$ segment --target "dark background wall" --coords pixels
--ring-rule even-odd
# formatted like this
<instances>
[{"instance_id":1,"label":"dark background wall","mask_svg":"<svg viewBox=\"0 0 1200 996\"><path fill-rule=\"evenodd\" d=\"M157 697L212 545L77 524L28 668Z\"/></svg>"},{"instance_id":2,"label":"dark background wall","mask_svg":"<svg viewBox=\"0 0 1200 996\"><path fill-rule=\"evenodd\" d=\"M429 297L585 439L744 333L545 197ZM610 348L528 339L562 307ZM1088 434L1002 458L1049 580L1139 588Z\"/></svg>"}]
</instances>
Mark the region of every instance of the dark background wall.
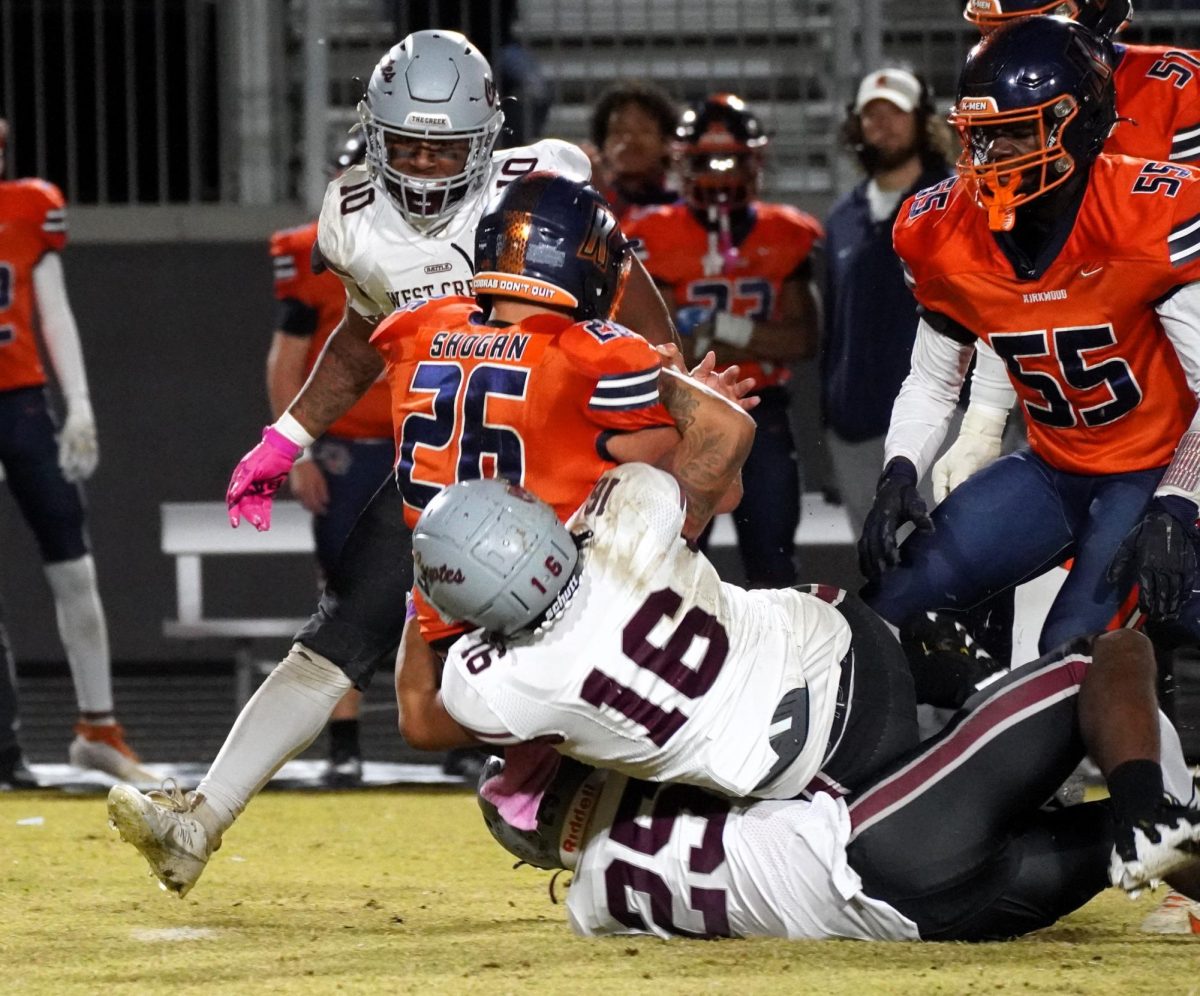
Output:
<instances>
[{"instance_id":1,"label":"dark background wall","mask_svg":"<svg viewBox=\"0 0 1200 996\"><path fill-rule=\"evenodd\" d=\"M271 331L271 268L265 242L134 245L71 245L64 253L68 289L80 329L99 432L101 459L97 474L86 484L90 529L115 659L148 661L220 656L222 644L184 644L161 637L161 620L175 614L173 559L160 554L160 501L221 499L233 464L256 440L268 417L263 368ZM33 541L6 487L0 484L0 598L19 660L63 660L54 624L53 608ZM206 571L206 609L213 615L305 615L313 607L313 572L308 557L223 558Z\"/></svg>"},{"instance_id":2,"label":"dark background wall","mask_svg":"<svg viewBox=\"0 0 1200 996\"><path fill-rule=\"evenodd\" d=\"M153 662L218 658L229 654L229 641L183 642L162 637L162 620L175 615L174 559L160 553L160 502L222 499L231 470L270 419L265 392L264 364L272 327L271 269L265 240L221 243L74 244L64 252L68 290L80 329L99 432L101 457L98 473L86 484L90 529L115 661ZM63 655L36 547L5 486L0 485L0 598L18 661L62 661ZM315 607L314 570L307 556L211 557L205 568L205 609L209 616L305 616ZM816 429L815 376L810 363L798 375L796 415L808 490L819 489L826 475ZM853 562L843 549L803 548L801 571L803 577L853 585ZM741 570L728 550L713 556L726 576L736 580ZM276 641L263 651L274 657Z\"/></svg>"}]
</instances>

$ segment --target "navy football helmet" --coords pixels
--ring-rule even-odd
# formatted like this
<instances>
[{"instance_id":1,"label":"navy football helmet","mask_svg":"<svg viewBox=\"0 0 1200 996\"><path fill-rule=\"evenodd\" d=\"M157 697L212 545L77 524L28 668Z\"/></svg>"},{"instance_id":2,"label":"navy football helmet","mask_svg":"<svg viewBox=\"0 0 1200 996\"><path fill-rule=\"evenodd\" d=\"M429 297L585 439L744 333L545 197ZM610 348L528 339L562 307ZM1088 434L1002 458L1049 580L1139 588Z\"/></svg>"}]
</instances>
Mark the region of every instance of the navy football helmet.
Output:
<instances>
[{"instance_id":1,"label":"navy football helmet","mask_svg":"<svg viewBox=\"0 0 1200 996\"><path fill-rule=\"evenodd\" d=\"M1133 13L1131 0L967 0L964 12L965 19L975 24L984 32L990 31L1016 19L1036 15L1062 16L1077 21L1104 39L1113 37L1132 19Z\"/></svg>"},{"instance_id":2,"label":"navy football helmet","mask_svg":"<svg viewBox=\"0 0 1200 996\"><path fill-rule=\"evenodd\" d=\"M478 781L477 797L487 828L495 840L511 854L527 864L546 870L574 869L583 840L599 799L607 772L563 756L557 757L557 770L538 803L535 829L524 830L509 823L483 792L486 783L502 776L506 763L502 758L492 756L486 761Z\"/></svg>"},{"instance_id":3,"label":"navy football helmet","mask_svg":"<svg viewBox=\"0 0 1200 996\"><path fill-rule=\"evenodd\" d=\"M757 195L760 183L763 150L769 141L758 118L738 96L731 94L716 94L684 112L676 129L676 152L685 195L690 206L699 210L716 205L732 209L743 207Z\"/></svg>"},{"instance_id":4,"label":"navy football helmet","mask_svg":"<svg viewBox=\"0 0 1200 996\"><path fill-rule=\"evenodd\" d=\"M1015 209L1063 183L1078 170L1086 170L1097 156L1116 122L1112 47L1075 22L1057 16L1018 20L985 36L968 55L960 77L957 102L950 118L962 141L963 151L956 168L978 204L989 211L989 226L996 231L1009 231L1015 223Z\"/></svg>"},{"instance_id":5,"label":"navy football helmet","mask_svg":"<svg viewBox=\"0 0 1200 996\"><path fill-rule=\"evenodd\" d=\"M624 237L606 200L592 187L548 171L531 172L509 184L483 217L476 230L474 292L486 311L493 297L513 298L569 311L577 320L606 319L616 310L632 261L635 244Z\"/></svg>"}]
</instances>

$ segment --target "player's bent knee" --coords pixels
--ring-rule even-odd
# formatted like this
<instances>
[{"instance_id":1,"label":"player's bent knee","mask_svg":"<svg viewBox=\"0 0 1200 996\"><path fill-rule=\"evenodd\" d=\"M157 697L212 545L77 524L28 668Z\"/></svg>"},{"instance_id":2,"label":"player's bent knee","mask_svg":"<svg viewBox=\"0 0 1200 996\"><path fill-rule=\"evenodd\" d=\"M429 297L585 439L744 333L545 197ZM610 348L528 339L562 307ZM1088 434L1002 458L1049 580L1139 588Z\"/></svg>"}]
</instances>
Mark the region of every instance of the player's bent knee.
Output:
<instances>
[{"instance_id":1,"label":"player's bent knee","mask_svg":"<svg viewBox=\"0 0 1200 996\"><path fill-rule=\"evenodd\" d=\"M338 701L352 686L351 680L339 665L297 641L272 673L272 676L314 696L330 697Z\"/></svg>"},{"instance_id":2,"label":"player's bent knee","mask_svg":"<svg viewBox=\"0 0 1200 996\"><path fill-rule=\"evenodd\" d=\"M1138 631L1127 629L1119 629L1103 633L1095 638L1092 651L1094 662L1099 665L1132 666L1138 663L1153 668L1155 664L1152 644L1146 636Z\"/></svg>"}]
</instances>

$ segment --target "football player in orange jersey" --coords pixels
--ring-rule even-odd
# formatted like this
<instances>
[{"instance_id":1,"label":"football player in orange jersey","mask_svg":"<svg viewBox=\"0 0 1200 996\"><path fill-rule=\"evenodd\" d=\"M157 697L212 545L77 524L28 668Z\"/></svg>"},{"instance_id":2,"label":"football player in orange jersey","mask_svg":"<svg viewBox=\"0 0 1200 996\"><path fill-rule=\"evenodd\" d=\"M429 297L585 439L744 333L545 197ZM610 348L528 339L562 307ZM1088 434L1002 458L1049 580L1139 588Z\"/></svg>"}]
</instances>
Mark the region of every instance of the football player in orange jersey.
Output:
<instances>
[{"instance_id":1,"label":"football player in orange jersey","mask_svg":"<svg viewBox=\"0 0 1200 996\"><path fill-rule=\"evenodd\" d=\"M489 314L472 299L455 296L414 303L381 322L372 339L385 360L393 401L398 457L396 498L360 516L332 573L316 617L340 646L336 663L308 645L304 630L281 666L296 676L292 692L280 701L279 684L263 686L242 713L223 752L225 790L238 792L237 810L220 809L200 790L189 798L176 791L146 795L118 785L109 794L109 815L124 838L139 849L164 887L181 896L190 891L225 832L271 772L313 739L336 701L351 685L366 686L378 664L379 648L395 644L405 623L403 597L394 597L399 580L412 577L412 564L397 563L396 539L441 485L491 475L553 490L563 517L585 500L595 479L618 462L655 459L676 443L705 389L693 378L659 374L660 356L645 340L611 321L634 263L631 248L599 193L584 184L549 172L535 172L512 182L476 229L475 288ZM699 376L739 397L751 386L733 371L713 376L710 357ZM432 637L441 621L426 613ZM236 751L240 764L227 764Z\"/></svg>"},{"instance_id":2,"label":"football player in orange jersey","mask_svg":"<svg viewBox=\"0 0 1200 996\"><path fill-rule=\"evenodd\" d=\"M810 285L810 251L823 232L816 219L789 206L757 200L764 149L768 140L757 117L733 94L717 94L684 113L677 130L679 160L686 200L635 214L625 225L628 234L643 241L643 259L669 306L677 308L677 326L691 337L693 360L714 349L719 364L736 363L756 381L760 403L753 413L758 427L754 447L744 469L745 496L734 517L745 574L751 587L782 587L795 583L794 538L800 515L800 479L788 412L790 363L815 355L817 310Z\"/></svg>"},{"instance_id":3,"label":"football player in orange jersey","mask_svg":"<svg viewBox=\"0 0 1200 996\"><path fill-rule=\"evenodd\" d=\"M1136 574L1143 610L1162 617L1175 613L1194 576L1200 447L1200 178L1189 168L1099 153L1117 117L1107 46L1080 25L1063 18L1026 18L989 33L966 59L953 119L965 144L957 177L910 198L895 227L895 241L923 310L911 371L893 409L883 476L859 546L861 568L876 581L865 592L868 602L895 625L933 608L964 608L1073 554L1073 568L1052 606L1040 639L1043 650L1109 624ZM914 486L941 439L971 355L978 351L972 405L1000 422L1016 398L1022 402L1031 449L1003 457L968 479L928 516ZM907 521L919 529L897 550L896 530Z\"/></svg>"},{"instance_id":4,"label":"football player in orange jersey","mask_svg":"<svg viewBox=\"0 0 1200 996\"><path fill-rule=\"evenodd\" d=\"M449 482L496 476L535 487L564 521L577 509L601 473L620 462L655 462L679 440L675 414L662 392L659 354L640 336L608 319L621 295L635 246L621 234L614 214L594 188L548 173L535 173L511 186L476 229L474 298L448 298L400 310L382 323L371 340L384 356L392 394L397 454L396 473L410 528L424 507ZM415 594L423 637L432 642L459 634L461 626L444 622Z\"/></svg>"},{"instance_id":5,"label":"football player in orange jersey","mask_svg":"<svg viewBox=\"0 0 1200 996\"><path fill-rule=\"evenodd\" d=\"M322 579L331 569L358 515L391 472L394 454L389 388L381 378L310 447L310 458L297 461L288 478L294 496L312 515L317 559ZM273 418L279 418L300 390L329 337L343 316L346 292L336 275L312 260L318 229L315 223L274 233L269 244L275 272L276 324L267 361L267 387ZM335 787L361 783L362 765L359 720L362 692L350 690L331 714L329 758L322 779ZM332 163L332 177L363 159L366 140L357 128Z\"/></svg>"},{"instance_id":6,"label":"football player in orange jersey","mask_svg":"<svg viewBox=\"0 0 1200 996\"><path fill-rule=\"evenodd\" d=\"M1062 15L1080 22L1103 40L1113 41L1114 75L1118 123L1104 144L1104 153L1126 155L1169 163L1200 163L1200 52L1167 47L1121 44L1113 40L1133 16L1131 0L968 0L963 15L985 34L1007 23L1040 14ZM983 409L972 406L965 421L965 429L932 471L933 490L937 501L1000 454L1002 424Z\"/></svg>"},{"instance_id":7,"label":"football player in orange jersey","mask_svg":"<svg viewBox=\"0 0 1200 996\"><path fill-rule=\"evenodd\" d=\"M108 637L87 530L80 483L93 473L99 460L96 433L78 330L67 297L59 253L67 241L64 198L56 186L36 179L0 180L0 412L0 461L11 493L36 538L54 600L59 632L72 673L79 713L68 755L72 764L136 781L154 780L155 776L141 766L114 717ZM65 402L66 418L60 427L46 400L47 377L39 355L39 334ZM4 176L8 125L0 119L0 177ZM17 757L14 743L0 743L0 770ZM0 677L0 699L12 695L9 673Z\"/></svg>"}]
</instances>

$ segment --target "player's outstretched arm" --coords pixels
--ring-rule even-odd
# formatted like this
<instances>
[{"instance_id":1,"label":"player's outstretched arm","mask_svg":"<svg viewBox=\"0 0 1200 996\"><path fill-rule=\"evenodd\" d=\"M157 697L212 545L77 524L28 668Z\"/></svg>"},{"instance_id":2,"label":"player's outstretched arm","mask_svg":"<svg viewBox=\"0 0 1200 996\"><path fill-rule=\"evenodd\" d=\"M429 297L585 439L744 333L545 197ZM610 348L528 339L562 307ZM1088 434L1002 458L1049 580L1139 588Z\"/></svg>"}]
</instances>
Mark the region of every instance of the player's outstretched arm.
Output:
<instances>
[{"instance_id":1,"label":"player's outstretched arm","mask_svg":"<svg viewBox=\"0 0 1200 996\"><path fill-rule=\"evenodd\" d=\"M740 472L753 442L755 427L753 419L733 400L670 367L664 367L658 380L661 401L675 420L681 441L659 461L659 466L674 475L688 504L682 536L688 539L696 539L714 515L724 508L724 500L731 495L736 499L740 490Z\"/></svg>"},{"instance_id":2,"label":"player's outstretched arm","mask_svg":"<svg viewBox=\"0 0 1200 996\"><path fill-rule=\"evenodd\" d=\"M993 349L980 340L976 345L976 365L970 376L971 385L970 402L955 442L933 466L931 478L935 502L939 503L968 478L1000 456L1003 444L1003 434L1009 410L1015 402L1015 395L1003 362Z\"/></svg>"},{"instance_id":3,"label":"player's outstretched arm","mask_svg":"<svg viewBox=\"0 0 1200 996\"><path fill-rule=\"evenodd\" d=\"M1109 567L1108 578L1111 583L1138 582L1140 609L1152 618L1173 619L1190 598L1200 569L1200 410L1177 445L1173 458L1142 519L1123 540ZM1200 281L1186 284L1156 307L1163 329L1172 344L1193 392L1200 398Z\"/></svg>"},{"instance_id":4,"label":"player's outstretched arm","mask_svg":"<svg viewBox=\"0 0 1200 996\"><path fill-rule=\"evenodd\" d=\"M478 740L450 716L441 699L439 688L440 661L429 643L422 637L417 619L411 617L406 623L396 663L395 682L400 733L410 746L423 750L442 750L476 744Z\"/></svg>"},{"instance_id":5,"label":"player's outstretched arm","mask_svg":"<svg viewBox=\"0 0 1200 996\"><path fill-rule=\"evenodd\" d=\"M261 531L268 529L273 498L302 452L365 393L383 369L383 360L369 341L375 326L352 308L348 307L345 317L329 340L308 380L287 411L271 426L264 430L262 441L245 455L234 470L227 493L227 503L231 525L236 527L243 517Z\"/></svg>"}]
</instances>

